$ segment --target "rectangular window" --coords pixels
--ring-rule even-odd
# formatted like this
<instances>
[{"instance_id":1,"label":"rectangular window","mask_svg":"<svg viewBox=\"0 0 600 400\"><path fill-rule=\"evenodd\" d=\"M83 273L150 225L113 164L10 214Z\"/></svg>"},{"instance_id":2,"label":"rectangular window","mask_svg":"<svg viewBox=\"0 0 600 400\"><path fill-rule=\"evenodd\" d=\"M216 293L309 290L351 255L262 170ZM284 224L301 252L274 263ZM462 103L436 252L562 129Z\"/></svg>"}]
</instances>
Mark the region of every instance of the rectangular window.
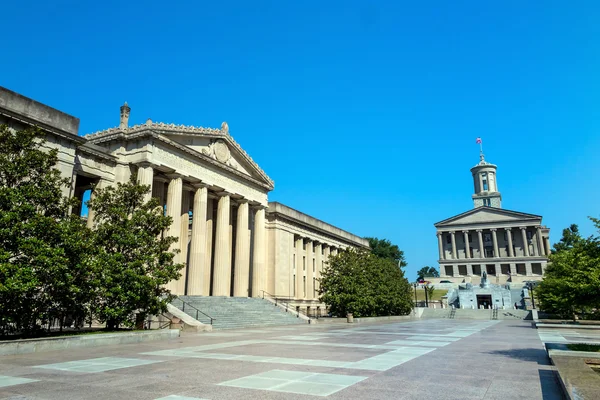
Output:
<instances>
[{"instance_id":1,"label":"rectangular window","mask_svg":"<svg viewBox=\"0 0 600 400\"><path fill-rule=\"evenodd\" d=\"M313 273L316 272L316 261L317 260L313 259Z\"/></svg>"},{"instance_id":2,"label":"rectangular window","mask_svg":"<svg viewBox=\"0 0 600 400\"><path fill-rule=\"evenodd\" d=\"M293 278L292 295L292 296L296 296L296 276L294 273Z\"/></svg>"},{"instance_id":3,"label":"rectangular window","mask_svg":"<svg viewBox=\"0 0 600 400\"><path fill-rule=\"evenodd\" d=\"M485 255L487 258L491 258L494 257L493 248L494 247L486 247L485 250Z\"/></svg>"},{"instance_id":4,"label":"rectangular window","mask_svg":"<svg viewBox=\"0 0 600 400\"><path fill-rule=\"evenodd\" d=\"M492 237L491 233L484 233L484 242L488 242L486 243L492 242Z\"/></svg>"},{"instance_id":5,"label":"rectangular window","mask_svg":"<svg viewBox=\"0 0 600 400\"><path fill-rule=\"evenodd\" d=\"M316 278L313 277L313 297L315 297L316 299L317 293L317 287Z\"/></svg>"},{"instance_id":6,"label":"rectangular window","mask_svg":"<svg viewBox=\"0 0 600 400\"><path fill-rule=\"evenodd\" d=\"M296 267L296 256L294 253L293 258L293 268L295 271Z\"/></svg>"},{"instance_id":7,"label":"rectangular window","mask_svg":"<svg viewBox=\"0 0 600 400\"><path fill-rule=\"evenodd\" d=\"M303 247L302 245L303 250L306 250L306 246L307 248L306 244L307 244L304 240L303 242Z\"/></svg>"},{"instance_id":8,"label":"rectangular window","mask_svg":"<svg viewBox=\"0 0 600 400\"><path fill-rule=\"evenodd\" d=\"M303 256L303 271L306 271L306 258L307 257Z\"/></svg>"},{"instance_id":9,"label":"rectangular window","mask_svg":"<svg viewBox=\"0 0 600 400\"><path fill-rule=\"evenodd\" d=\"M446 235L446 240L447 244L451 244L451 235L447 234L449 235Z\"/></svg>"}]
</instances>

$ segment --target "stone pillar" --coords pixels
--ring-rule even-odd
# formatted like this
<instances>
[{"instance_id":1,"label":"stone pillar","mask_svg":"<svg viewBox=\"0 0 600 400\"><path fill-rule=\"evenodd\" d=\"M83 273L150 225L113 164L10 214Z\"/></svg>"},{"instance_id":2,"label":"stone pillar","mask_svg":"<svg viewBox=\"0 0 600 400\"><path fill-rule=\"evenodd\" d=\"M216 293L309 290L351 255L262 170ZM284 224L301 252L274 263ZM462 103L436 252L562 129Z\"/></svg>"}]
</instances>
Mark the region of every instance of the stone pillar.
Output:
<instances>
[{"instance_id":1,"label":"stone pillar","mask_svg":"<svg viewBox=\"0 0 600 400\"><path fill-rule=\"evenodd\" d=\"M497 238L496 230L494 227L492 230L491 228L492 234L493 243L494 253L494 257L496 258L500 257L499 252Z\"/></svg>"},{"instance_id":2,"label":"stone pillar","mask_svg":"<svg viewBox=\"0 0 600 400\"><path fill-rule=\"evenodd\" d=\"M546 255L550 255L551 253L551 245L548 237L544 237L543 240L545 244L545 253Z\"/></svg>"},{"instance_id":3,"label":"stone pillar","mask_svg":"<svg viewBox=\"0 0 600 400\"><path fill-rule=\"evenodd\" d=\"M541 226L540 228L538 225L536 234L537 236L537 240L539 247L539 254L540 256L544 256L546 255L544 247L543 236L542 238Z\"/></svg>"},{"instance_id":4,"label":"stone pillar","mask_svg":"<svg viewBox=\"0 0 600 400\"><path fill-rule=\"evenodd\" d=\"M206 260L206 225L208 190L206 186L197 186L194 196L193 209L192 233L188 271L187 295L209 295L208 291L204 291L204 279L205 273L204 269L207 268ZM211 265L208 265L209 270Z\"/></svg>"},{"instance_id":5,"label":"stone pillar","mask_svg":"<svg viewBox=\"0 0 600 400\"><path fill-rule=\"evenodd\" d=\"M265 207L261 207L255 210L254 219L254 237L253 256L252 279L252 297L258 297L262 295L262 290L265 290L266 268L266 237L265 214Z\"/></svg>"},{"instance_id":6,"label":"stone pillar","mask_svg":"<svg viewBox=\"0 0 600 400\"><path fill-rule=\"evenodd\" d=\"M203 294L207 296L211 294L212 270L213 245L215 220L214 209L214 199L209 197L207 203L206 230L206 253L203 283Z\"/></svg>"},{"instance_id":7,"label":"stone pillar","mask_svg":"<svg viewBox=\"0 0 600 400\"><path fill-rule=\"evenodd\" d=\"M523 248L524 256L528 257L529 255L529 246L527 238L526 229L526 227L520 227L522 234Z\"/></svg>"},{"instance_id":8,"label":"stone pillar","mask_svg":"<svg viewBox=\"0 0 600 400\"><path fill-rule=\"evenodd\" d=\"M218 202L216 225L214 265L213 288L213 296L230 296L231 282L231 251L229 230L230 218L230 198L229 193L225 193L220 194Z\"/></svg>"},{"instance_id":9,"label":"stone pillar","mask_svg":"<svg viewBox=\"0 0 600 400\"><path fill-rule=\"evenodd\" d=\"M539 254L537 245L536 240L537 242L537 237L536 233L533 233L532 236L532 242L533 254L534 256L538 256Z\"/></svg>"},{"instance_id":10,"label":"stone pillar","mask_svg":"<svg viewBox=\"0 0 600 400\"><path fill-rule=\"evenodd\" d=\"M453 259L458 259L457 255L456 246L455 233L454 231L450 231L451 237L452 251L452 255Z\"/></svg>"},{"instance_id":11,"label":"stone pillar","mask_svg":"<svg viewBox=\"0 0 600 400\"><path fill-rule=\"evenodd\" d=\"M187 273L187 261L189 238L189 215L190 193L189 191L184 189L182 192L180 223L179 248L180 252L179 257L180 263L184 264L184 268L180 271L182 275L177 282L177 293L182 295L185 294L186 279Z\"/></svg>"},{"instance_id":12,"label":"stone pillar","mask_svg":"<svg viewBox=\"0 0 600 400\"><path fill-rule=\"evenodd\" d=\"M307 243L306 250L306 298L310 300L314 299L313 292L313 279L314 275L313 268L313 251L312 253L313 242L309 240Z\"/></svg>"},{"instance_id":13,"label":"stone pillar","mask_svg":"<svg viewBox=\"0 0 600 400\"><path fill-rule=\"evenodd\" d=\"M507 232L508 249L508 253L509 257L513 257L515 256L513 246L512 236L512 232L510 228L505 228L506 234Z\"/></svg>"},{"instance_id":14,"label":"stone pillar","mask_svg":"<svg viewBox=\"0 0 600 400\"><path fill-rule=\"evenodd\" d=\"M147 163L139 164L137 178L137 182L142 185L150 185L150 191L144 195L144 202L150 201L152 193L153 175L153 167Z\"/></svg>"},{"instance_id":15,"label":"stone pillar","mask_svg":"<svg viewBox=\"0 0 600 400\"><path fill-rule=\"evenodd\" d=\"M531 262L526 262L525 265L526 274L527 276L531 276L533 275L532 270L532 266Z\"/></svg>"},{"instance_id":16,"label":"stone pillar","mask_svg":"<svg viewBox=\"0 0 600 400\"><path fill-rule=\"evenodd\" d=\"M168 231L168 236L179 237L181 233L181 219L182 197L182 179L178 176L172 176L168 186L166 210L166 215L172 218L172 223ZM173 294L182 295L183 293L178 293L178 281L172 281L167 284L167 288L170 289ZM176 254L174 258L174 263L181 263L180 254ZM178 241L171 245L171 249L174 250L179 247L179 241ZM185 279L183 275L181 279ZM181 273L184 274L185 270Z\"/></svg>"},{"instance_id":17,"label":"stone pillar","mask_svg":"<svg viewBox=\"0 0 600 400\"><path fill-rule=\"evenodd\" d=\"M438 243L439 259L441 260L445 259L445 254L443 247L442 232L439 232L437 233Z\"/></svg>"},{"instance_id":18,"label":"stone pillar","mask_svg":"<svg viewBox=\"0 0 600 400\"><path fill-rule=\"evenodd\" d=\"M235 253L234 286L234 297L248 297L250 286L249 278L250 264L250 239L248 227L249 223L249 208L248 201L244 199L239 201L237 217Z\"/></svg>"},{"instance_id":19,"label":"stone pillar","mask_svg":"<svg viewBox=\"0 0 600 400\"><path fill-rule=\"evenodd\" d=\"M299 299L303 298L302 282L302 278L304 273L303 268L303 257L304 253L303 248L304 239L302 237L298 237L296 241L296 269L295 274L296 278L295 283L295 298Z\"/></svg>"},{"instance_id":20,"label":"stone pillar","mask_svg":"<svg viewBox=\"0 0 600 400\"><path fill-rule=\"evenodd\" d=\"M511 263L509 264L510 268L510 273L511 277L513 275L517 275L517 270L516 265L515 263Z\"/></svg>"},{"instance_id":21,"label":"stone pillar","mask_svg":"<svg viewBox=\"0 0 600 400\"><path fill-rule=\"evenodd\" d=\"M457 264L453 264L455 265L452 265L453 271L453 277L458 277L459 275L459 268Z\"/></svg>"},{"instance_id":22,"label":"stone pillar","mask_svg":"<svg viewBox=\"0 0 600 400\"><path fill-rule=\"evenodd\" d=\"M465 255L467 259L469 259L471 258L470 251L470 245L468 235L468 231L464 230L466 231L463 231L465 247Z\"/></svg>"},{"instance_id":23,"label":"stone pillar","mask_svg":"<svg viewBox=\"0 0 600 400\"><path fill-rule=\"evenodd\" d=\"M159 203L159 207L162 211L163 215L164 213L165 198L164 193L164 184L165 182L161 180L156 180L153 182L152 193L152 197L157 198Z\"/></svg>"},{"instance_id":24,"label":"stone pillar","mask_svg":"<svg viewBox=\"0 0 600 400\"><path fill-rule=\"evenodd\" d=\"M333 247L331 251L331 255L336 256L338 253L338 249L337 247Z\"/></svg>"},{"instance_id":25,"label":"stone pillar","mask_svg":"<svg viewBox=\"0 0 600 400\"><path fill-rule=\"evenodd\" d=\"M480 258L485 258L485 252L482 234L482 230L477 230L479 246L480 256Z\"/></svg>"},{"instance_id":26,"label":"stone pillar","mask_svg":"<svg viewBox=\"0 0 600 400\"><path fill-rule=\"evenodd\" d=\"M319 284L318 279L319 281L321 275L322 253L322 243L317 243L315 249L315 265L316 263L315 276L316 280L314 284L313 283L314 293L314 298L318 298L319 294L318 292L319 286Z\"/></svg>"},{"instance_id":27,"label":"stone pillar","mask_svg":"<svg viewBox=\"0 0 600 400\"><path fill-rule=\"evenodd\" d=\"M473 276L473 266L472 264L468 264L467 267L467 275L469 276Z\"/></svg>"}]
</instances>

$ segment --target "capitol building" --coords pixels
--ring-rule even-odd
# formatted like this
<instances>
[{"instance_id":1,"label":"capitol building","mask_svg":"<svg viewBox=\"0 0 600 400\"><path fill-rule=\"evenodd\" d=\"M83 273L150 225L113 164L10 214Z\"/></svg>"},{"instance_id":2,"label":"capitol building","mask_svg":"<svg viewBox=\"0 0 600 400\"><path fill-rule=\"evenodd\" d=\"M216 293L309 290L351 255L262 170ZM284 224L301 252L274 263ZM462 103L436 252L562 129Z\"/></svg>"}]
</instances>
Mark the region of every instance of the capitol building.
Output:
<instances>
[{"instance_id":1,"label":"capitol building","mask_svg":"<svg viewBox=\"0 0 600 400\"><path fill-rule=\"evenodd\" d=\"M325 308L318 300L318 279L328 257L346 248L369 248L367 240L282 204L268 200L275 184L269 177L232 137L227 122L216 128L209 128L161 123L149 119L141 125L130 126L129 117L132 110L127 103L115 110L115 121L120 121L118 126L83 136L79 136L79 119L0 86L0 122L18 130L31 126L39 126L46 134L47 146L58 149L58 168L63 176L70 179L72 185L64 190L65 195L83 200L85 196L94 196L93 189L127 182L134 174L139 183L151 186L150 196L157 198L167 214L174 219L169 234L178 238L176 262L185 264L180 280L169 282L169 289L177 295L264 297L285 299L293 306L311 315L322 312ZM92 228L94 209L89 209L87 223Z\"/></svg>"}]
</instances>

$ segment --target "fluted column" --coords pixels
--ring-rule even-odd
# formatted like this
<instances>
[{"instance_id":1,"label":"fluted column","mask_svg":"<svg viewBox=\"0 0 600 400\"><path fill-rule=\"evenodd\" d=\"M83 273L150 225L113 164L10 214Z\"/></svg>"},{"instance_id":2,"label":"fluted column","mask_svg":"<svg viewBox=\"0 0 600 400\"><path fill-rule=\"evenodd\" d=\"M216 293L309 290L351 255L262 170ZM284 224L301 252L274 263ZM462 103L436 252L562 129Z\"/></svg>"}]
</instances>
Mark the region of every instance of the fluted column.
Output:
<instances>
[{"instance_id":1,"label":"fluted column","mask_svg":"<svg viewBox=\"0 0 600 400\"><path fill-rule=\"evenodd\" d=\"M452 251L452 255L453 259L458 259L457 255L456 244L455 233L454 231L450 231L451 237Z\"/></svg>"},{"instance_id":2,"label":"fluted column","mask_svg":"<svg viewBox=\"0 0 600 400\"><path fill-rule=\"evenodd\" d=\"M480 256L480 258L485 258L485 251L482 234L482 230L477 230L479 246Z\"/></svg>"},{"instance_id":3,"label":"fluted column","mask_svg":"<svg viewBox=\"0 0 600 400\"><path fill-rule=\"evenodd\" d=\"M537 245L536 240L537 240L536 235L535 233L532 233L532 242L533 256L538 256L539 254Z\"/></svg>"},{"instance_id":4,"label":"fluted column","mask_svg":"<svg viewBox=\"0 0 600 400\"><path fill-rule=\"evenodd\" d=\"M209 197L207 203L206 230L206 252L204 272L203 283L203 294L207 296L211 294L212 280L213 272L212 274L213 258L213 246L214 234L215 220L214 203L215 199Z\"/></svg>"},{"instance_id":5,"label":"fluted column","mask_svg":"<svg viewBox=\"0 0 600 400\"><path fill-rule=\"evenodd\" d=\"M182 197L182 178L177 176L172 176L168 186L166 210L166 215L172 218L172 223L169 228L168 232L168 236L179 237L181 233L181 219ZM182 293L178 293L178 286L177 281L171 281L166 287L171 290L173 294L184 294ZM175 254L174 261L177 263L181 263L180 254ZM171 245L171 249L174 250L179 248L179 241L178 241ZM185 270L180 273L185 274ZM181 279L185 279L183 274Z\"/></svg>"},{"instance_id":6,"label":"fluted column","mask_svg":"<svg viewBox=\"0 0 600 400\"><path fill-rule=\"evenodd\" d=\"M313 279L314 275L313 268L313 251L312 253L313 242L308 239L306 246L306 274L305 272L306 280L306 299L313 300Z\"/></svg>"},{"instance_id":7,"label":"fluted column","mask_svg":"<svg viewBox=\"0 0 600 400\"><path fill-rule=\"evenodd\" d=\"M303 294L302 279L304 275L303 267L304 259L304 252L303 248L304 240L301 236L296 239L296 266L295 277L296 275L295 282L295 298L299 299L303 298Z\"/></svg>"},{"instance_id":8,"label":"fluted column","mask_svg":"<svg viewBox=\"0 0 600 400\"><path fill-rule=\"evenodd\" d=\"M524 256L528 257L529 255L529 248L526 231L526 227L520 227L522 234L523 248Z\"/></svg>"},{"instance_id":9,"label":"fluted column","mask_svg":"<svg viewBox=\"0 0 600 400\"><path fill-rule=\"evenodd\" d=\"M208 190L206 186L197 186L194 196L193 207L192 235L191 239L188 272L187 295L209 295L208 291L204 292L204 279L206 264L206 225Z\"/></svg>"},{"instance_id":10,"label":"fluted column","mask_svg":"<svg viewBox=\"0 0 600 400\"><path fill-rule=\"evenodd\" d=\"M507 232L508 249L508 253L509 257L513 257L515 256L514 253L512 237L512 232L510 228L505 228L506 234Z\"/></svg>"},{"instance_id":11,"label":"fluted column","mask_svg":"<svg viewBox=\"0 0 600 400\"><path fill-rule=\"evenodd\" d=\"M318 298L319 294L318 292L319 288L319 284L318 280L319 280L321 276L322 254L322 243L317 243L316 247L315 248L315 262L316 266L315 277L315 281L313 285L314 291L314 298Z\"/></svg>"},{"instance_id":12,"label":"fluted column","mask_svg":"<svg viewBox=\"0 0 600 400\"><path fill-rule=\"evenodd\" d=\"M179 255L180 263L184 264L184 268L180 271L182 275L177 282L177 293L181 295L185 294L185 290L187 271L187 261L189 238L189 215L190 193L187 189L182 190L182 200L181 205L179 245L180 253Z\"/></svg>"},{"instance_id":13,"label":"fluted column","mask_svg":"<svg viewBox=\"0 0 600 400\"><path fill-rule=\"evenodd\" d=\"M230 218L230 197L228 193L224 193L219 196L217 211L215 246L214 265L213 288L213 296L230 296L231 280L231 251L229 230Z\"/></svg>"},{"instance_id":14,"label":"fluted column","mask_svg":"<svg viewBox=\"0 0 600 400\"><path fill-rule=\"evenodd\" d=\"M545 249L545 253L546 255L550 255L551 253L551 245L548 237L544 237Z\"/></svg>"},{"instance_id":15,"label":"fluted column","mask_svg":"<svg viewBox=\"0 0 600 400\"><path fill-rule=\"evenodd\" d=\"M235 253L234 286L234 297L248 297L250 286L249 278L250 262L250 237L248 228L249 212L249 206L248 201L244 199L239 201L237 217Z\"/></svg>"},{"instance_id":16,"label":"fluted column","mask_svg":"<svg viewBox=\"0 0 600 400\"><path fill-rule=\"evenodd\" d=\"M464 230L466 231L463 231L465 247L465 255L467 259L469 259L471 258L470 251L470 246L469 242L468 231Z\"/></svg>"},{"instance_id":17,"label":"fluted column","mask_svg":"<svg viewBox=\"0 0 600 400\"><path fill-rule=\"evenodd\" d=\"M543 239L542 234L541 227L538 226L537 229L537 239L539 247L539 254L540 256L544 256L546 255L545 252Z\"/></svg>"},{"instance_id":18,"label":"fluted column","mask_svg":"<svg viewBox=\"0 0 600 400\"><path fill-rule=\"evenodd\" d=\"M442 232L439 232L437 233L438 243L439 259L441 260L445 259L444 255L443 243L442 236Z\"/></svg>"},{"instance_id":19,"label":"fluted column","mask_svg":"<svg viewBox=\"0 0 600 400\"><path fill-rule=\"evenodd\" d=\"M494 227L492 230L491 228L493 243L494 253L494 257L497 258L500 256L499 253L497 237L496 229Z\"/></svg>"},{"instance_id":20,"label":"fluted column","mask_svg":"<svg viewBox=\"0 0 600 400\"><path fill-rule=\"evenodd\" d=\"M265 290L266 266L266 237L265 214L265 208L262 206L255 210L254 217L254 238L253 255L252 278L252 297L258 297L262 295L262 290Z\"/></svg>"},{"instance_id":21,"label":"fluted column","mask_svg":"<svg viewBox=\"0 0 600 400\"><path fill-rule=\"evenodd\" d=\"M144 203L150 200L152 195L153 175L153 167L150 165L145 163L139 165L138 169L137 178L137 182L142 185L150 185L150 190L144 196Z\"/></svg>"}]
</instances>

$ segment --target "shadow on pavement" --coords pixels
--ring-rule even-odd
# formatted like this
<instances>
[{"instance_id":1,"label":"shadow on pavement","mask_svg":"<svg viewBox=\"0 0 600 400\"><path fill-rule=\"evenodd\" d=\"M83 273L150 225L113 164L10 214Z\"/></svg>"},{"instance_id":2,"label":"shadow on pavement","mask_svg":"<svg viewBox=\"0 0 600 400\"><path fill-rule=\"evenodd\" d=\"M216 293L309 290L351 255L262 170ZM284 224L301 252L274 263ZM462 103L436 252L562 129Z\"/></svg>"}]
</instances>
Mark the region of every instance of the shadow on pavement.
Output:
<instances>
[{"instance_id":1,"label":"shadow on pavement","mask_svg":"<svg viewBox=\"0 0 600 400\"><path fill-rule=\"evenodd\" d=\"M488 352L488 354L499 355L503 356L517 359L523 361L536 362L540 365L552 365L545 350L543 349L526 348L524 349L498 350Z\"/></svg>"}]
</instances>

